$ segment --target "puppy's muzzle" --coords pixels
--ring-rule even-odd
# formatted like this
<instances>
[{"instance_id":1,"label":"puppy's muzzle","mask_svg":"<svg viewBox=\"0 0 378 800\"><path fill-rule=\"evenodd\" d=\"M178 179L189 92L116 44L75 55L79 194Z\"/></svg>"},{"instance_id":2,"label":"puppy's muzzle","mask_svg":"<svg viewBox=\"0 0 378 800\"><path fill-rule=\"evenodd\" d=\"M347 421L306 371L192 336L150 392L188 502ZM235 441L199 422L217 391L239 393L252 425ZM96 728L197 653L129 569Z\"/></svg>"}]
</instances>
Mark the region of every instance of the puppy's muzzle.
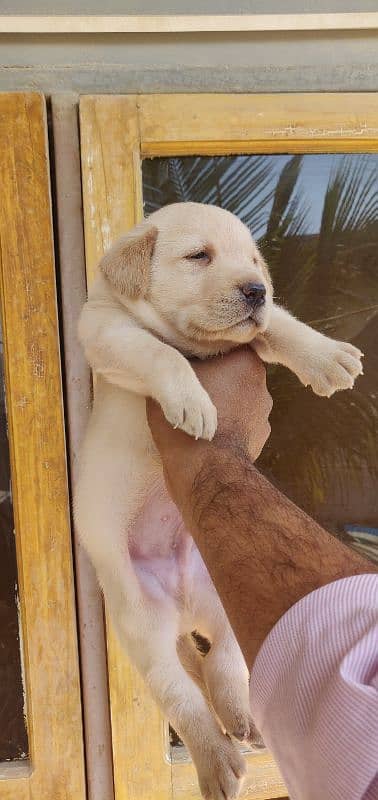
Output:
<instances>
[{"instance_id":1,"label":"puppy's muzzle","mask_svg":"<svg viewBox=\"0 0 378 800\"><path fill-rule=\"evenodd\" d=\"M266 296L266 290L265 285L251 282L249 282L240 287L240 289L252 310L259 308L264 305Z\"/></svg>"}]
</instances>

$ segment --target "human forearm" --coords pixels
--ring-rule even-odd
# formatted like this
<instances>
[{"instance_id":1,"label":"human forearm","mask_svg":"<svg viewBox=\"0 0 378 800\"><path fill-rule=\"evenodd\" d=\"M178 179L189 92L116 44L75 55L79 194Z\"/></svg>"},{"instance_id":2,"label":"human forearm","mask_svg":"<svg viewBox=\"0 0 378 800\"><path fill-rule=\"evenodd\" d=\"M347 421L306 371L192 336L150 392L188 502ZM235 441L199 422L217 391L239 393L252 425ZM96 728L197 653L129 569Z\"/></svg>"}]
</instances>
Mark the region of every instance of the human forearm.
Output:
<instances>
[{"instance_id":1,"label":"human forearm","mask_svg":"<svg viewBox=\"0 0 378 800\"><path fill-rule=\"evenodd\" d=\"M147 404L149 423L162 460L168 488L200 550L251 671L250 698L253 718L282 772L291 796L363 797L375 771L377 746L376 711L372 699L374 688L373 658L375 650L376 587L375 576L361 574L375 571L372 566L327 533L268 482L253 466L269 434L268 418L271 406L261 363L251 352L236 352L222 359L192 365L218 410L218 430L212 442L196 441L169 426L156 404ZM376 797L372 783L369 797Z\"/></svg>"},{"instance_id":2,"label":"human forearm","mask_svg":"<svg viewBox=\"0 0 378 800\"><path fill-rule=\"evenodd\" d=\"M253 466L269 434L268 417L272 404L266 389L264 368L256 355L249 349L234 352L223 358L192 364L197 374L218 409L218 430L212 442L196 441L170 426L156 404L148 403L148 416L155 442L160 452L169 489L198 545L249 664L269 631L287 609L309 592L340 577L371 571L372 566L332 537L269 483Z\"/></svg>"},{"instance_id":3,"label":"human forearm","mask_svg":"<svg viewBox=\"0 0 378 800\"><path fill-rule=\"evenodd\" d=\"M178 433L177 444L185 469L180 470L175 462L175 448L165 465L170 489L197 544L222 601L247 662L251 665L262 643L278 619L293 605L308 593L339 578L372 571L369 564L335 539L275 488L255 468L243 451L231 445L225 436L218 437L211 445L204 442L194 443Z\"/></svg>"}]
</instances>

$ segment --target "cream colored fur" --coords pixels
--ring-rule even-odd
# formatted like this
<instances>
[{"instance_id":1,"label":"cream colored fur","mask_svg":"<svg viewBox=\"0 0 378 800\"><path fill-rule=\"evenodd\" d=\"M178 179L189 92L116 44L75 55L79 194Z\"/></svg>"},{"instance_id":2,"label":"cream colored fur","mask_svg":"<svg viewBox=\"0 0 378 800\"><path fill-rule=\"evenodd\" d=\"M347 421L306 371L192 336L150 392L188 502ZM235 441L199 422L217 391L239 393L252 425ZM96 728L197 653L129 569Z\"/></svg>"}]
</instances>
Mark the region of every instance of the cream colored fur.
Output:
<instances>
[{"instance_id":1,"label":"cream colored fur","mask_svg":"<svg viewBox=\"0 0 378 800\"><path fill-rule=\"evenodd\" d=\"M80 338L96 379L95 401L82 452L81 473L75 493L75 513L80 535L94 564L120 641L145 679L155 697L187 745L195 763L203 796L221 800L237 797L245 767L242 755L223 731L248 739L254 736L248 698L248 671L214 588L201 565L189 537L170 528L166 538L160 520L166 519L161 509L171 508L164 494L161 466L146 422L145 397L157 399L170 423L196 437L213 438L217 425L217 411L185 356L209 357L249 341L264 361L284 364L319 395L329 396L339 389L351 388L361 369L360 352L350 344L333 341L300 322L274 304L268 270L247 228L233 215L216 207L190 203L172 205L161 209L120 240L103 258L80 320ZM190 546L189 583L193 588L185 595L166 589L171 572L161 580L154 565L146 589L133 561L132 548L143 549L143 557L159 548L159 565L170 564L170 546ZM240 287L249 282L266 285L266 302L261 308L250 309ZM213 647L203 659L192 646L189 635L195 628L209 638Z\"/></svg>"}]
</instances>

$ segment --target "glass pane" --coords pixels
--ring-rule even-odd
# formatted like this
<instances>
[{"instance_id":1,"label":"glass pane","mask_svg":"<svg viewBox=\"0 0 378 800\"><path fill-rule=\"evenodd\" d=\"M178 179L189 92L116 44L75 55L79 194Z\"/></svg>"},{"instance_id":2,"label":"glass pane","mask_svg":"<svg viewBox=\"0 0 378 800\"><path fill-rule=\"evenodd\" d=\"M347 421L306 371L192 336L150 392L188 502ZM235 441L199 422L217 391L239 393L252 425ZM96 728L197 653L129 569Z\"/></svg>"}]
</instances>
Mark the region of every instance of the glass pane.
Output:
<instances>
[{"instance_id":1,"label":"glass pane","mask_svg":"<svg viewBox=\"0 0 378 800\"><path fill-rule=\"evenodd\" d=\"M24 709L19 628L17 571L10 475L9 451L7 431L4 382L4 359L2 335L0 327L0 761L5 761L26 758L28 753L28 745Z\"/></svg>"},{"instance_id":2,"label":"glass pane","mask_svg":"<svg viewBox=\"0 0 378 800\"><path fill-rule=\"evenodd\" d=\"M277 301L283 303L299 318L335 338L351 341L365 352L364 376L359 379L353 392L340 392L329 400L318 397L300 385L296 377L282 367L269 367L269 386L273 396L272 435L259 461L259 467L297 503L335 533L345 536L348 530L376 539L378 524L376 482L378 470L377 436L378 348L378 281L377 258L378 232L377 194L378 154L314 155L276 155L166 158L146 159L143 163L143 188L146 214L168 203L191 200L219 205L235 213L247 224L263 251L272 273Z\"/></svg>"},{"instance_id":3,"label":"glass pane","mask_svg":"<svg viewBox=\"0 0 378 800\"><path fill-rule=\"evenodd\" d=\"M274 402L271 418L272 433L257 466L295 502L327 528L378 561L378 520L377 487L378 468L377 427L378 407L378 221L377 198L378 154L317 155L276 155L166 158L146 159L143 163L144 210L147 215L162 206L174 202L194 201L219 205L238 215L248 226L259 244L270 267L275 289L276 301L283 304L299 318L334 338L351 341L365 353L364 372L353 391L339 392L329 400L317 397L286 369L275 366L268 367L268 383ZM170 730L171 757L180 761L186 755L175 732Z\"/></svg>"}]
</instances>

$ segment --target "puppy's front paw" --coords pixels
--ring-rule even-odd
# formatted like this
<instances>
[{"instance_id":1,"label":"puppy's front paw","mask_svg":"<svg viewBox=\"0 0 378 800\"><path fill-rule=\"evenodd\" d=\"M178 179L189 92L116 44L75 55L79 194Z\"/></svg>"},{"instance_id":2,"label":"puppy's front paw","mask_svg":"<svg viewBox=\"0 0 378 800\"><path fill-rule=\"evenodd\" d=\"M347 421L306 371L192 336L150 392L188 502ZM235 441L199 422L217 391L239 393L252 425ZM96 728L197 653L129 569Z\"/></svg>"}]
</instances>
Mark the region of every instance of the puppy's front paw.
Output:
<instances>
[{"instance_id":1,"label":"puppy's front paw","mask_svg":"<svg viewBox=\"0 0 378 800\"><path fill-rule=\"evenodd\" d=\"M178 427L190 435L197 439L202 438L211 441L215 434L217 426L217 411L208 394L198 381L194 380L185 383L181 386L172 387L170 391L160 401L165 416L174 428Z\"/></svg>"},{"instance_id":2,"label":"puppy's front paw","mask_svg":"<svg viewBox=\"0 0 378 800\"><path fill-rule=\"evenodd\" d=\"M323 336L319 346L315 347L310 356L306 367L300 377L304 385L310 385L317 395L331 397L336 391L353 388L355 380L363 372L361 360L363 356L360 350L349 343L339 342Z\"/></svg>"}]
</instances>

